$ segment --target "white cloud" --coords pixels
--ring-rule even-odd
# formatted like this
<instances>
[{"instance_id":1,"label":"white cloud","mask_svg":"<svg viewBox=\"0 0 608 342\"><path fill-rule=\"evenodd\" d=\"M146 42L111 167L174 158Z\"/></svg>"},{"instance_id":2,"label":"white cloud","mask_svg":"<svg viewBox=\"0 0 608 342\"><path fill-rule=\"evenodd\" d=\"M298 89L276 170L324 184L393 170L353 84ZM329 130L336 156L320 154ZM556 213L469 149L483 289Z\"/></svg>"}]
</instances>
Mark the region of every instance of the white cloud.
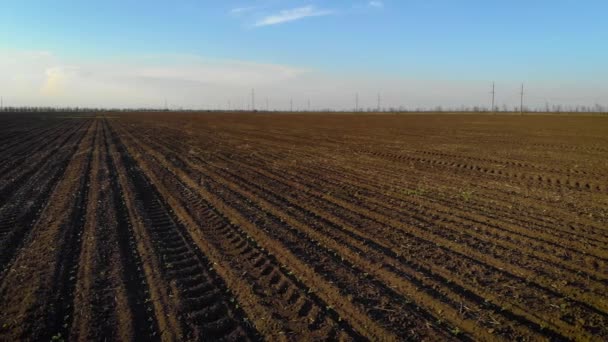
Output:
<instances>
[{"instance_id":1,"label":"white cloud","mask_svg":"<svg viewBox=\"0 0 608 342\"><path fill-rule=\"evenodd\" d=\"M53 96L58 95L63 93L67 77L61 67L53 67L46 70L45 75L46 75L46 79L41 89L41 93L48 96Z\"/></svg>"},{"instance_id":2,"label":"white cloud","mask_svg":"<svg viewBox=\"0 0 608 342\"><path fill-rule=\"evenodd\" d=\"M237 7L230 10L230 14L236 15L240 15L245 13L250 12L256 9L256 7L254 6L250 6L248 7Z\"/></svg>"},{"instance_id":3,"label":"white cloud","mask_svg":"<svg viewBox=\"0 0 608 342\"><path fill-rule=\"evenodd\" d=\"M247 86L271 84L291 79L306 72L306 70L287 66L236 61L210 61L202 59L194 63L187 63L179 62L175 64L142 67L136 68L126 74L136 78L145 78L178 82L193 83L224 86Z\"/></svg>"},{"instance_id":4,"label":"white cloud","mask_svg":"<svg viewBox=\"0 0 608 342\"><path fill-rule=\"evenodd\" d=\"M369 1L368 5L372 7L379 8L383 8L384 6L383 2L381 1Z\"/></svg>"},{"instance_id":5,"label":"white cloud","mask_svg":"<svg viewBox=\"0 0 608 342\"><path fill-rule=\"evenodd\" d=\"M45 79L44 83L40 89L41 94L45 96L55 97L64 95L68 90L68 88L71 84L71 80L86 74L81 72L79 67L71 66L56 66L45 69Z\"/></svg>"},{"instance_id":6,"label":"white cloud","mask_svg":"<svg viewBox=\"0 0 608 342\"><path fill-rule=\"evenodd\" d=\"M317 9L313 6L305 6L281 11L277 14L267 16L256 22L254 26L258 27L263 26L274 25L293 21L301 19L308 17L323 16L332 14L333 12L329 10L323 10Z\"/></svg>"},{"instance_id":7,"label":"white cloud","mask_svg":"<svg viewBox=\"0 0 608 342\"><path fill-rule=\"evenodd\" d=\"M0 49L0 92L6 105L33 106L130 107L162 108L166 97L171 108L227 108L229 101L231 108L246 109L249 102L251 89L255 88L258 104L269 100L271 109L288 109L292 98L295 109L306 108L310 98L312 108L353 109L355 93L359 93L359 103L362 108L375 107L378 93L382 93L382 103L384 107L431 108L438 106L459 108L463 104L469 106L489 106L490 82L466 80L433 80L424 75L389 78L385 75L367 76L321 72L302 67L220 59L216 60L194 55L145 55L93 61L71 57L67 59L51 53L9 51ZM596 103L608 105L608 86L596 80L585 86L578 82L560 82L539 79L526 82L526 106L543 108L546 103L568 105L592 105ZM510 108L519 104L519 80L497 81L497 105L507 104Z\"/></svg>"},{"instance_id":8,"label":"white cloud","mask_svg":"<svg viewBox=\"0 0 608 342\"><path fill-rule=\"evenodd\" d=\"M5 98L7 104L22 105L115 106L121 107L156 106L166 97L171 103L200 108L201 104L217 103L225 103L225 99L248 91L254 87L258 89L283 88L311 71L286 65L229 60L216 60L188 55L145 55L127 58L100 61L65 59L58 56L28 52L13 52L0 49L0 72L4 77L0 78L0 92Z\"/></svg>"}]
</instances>

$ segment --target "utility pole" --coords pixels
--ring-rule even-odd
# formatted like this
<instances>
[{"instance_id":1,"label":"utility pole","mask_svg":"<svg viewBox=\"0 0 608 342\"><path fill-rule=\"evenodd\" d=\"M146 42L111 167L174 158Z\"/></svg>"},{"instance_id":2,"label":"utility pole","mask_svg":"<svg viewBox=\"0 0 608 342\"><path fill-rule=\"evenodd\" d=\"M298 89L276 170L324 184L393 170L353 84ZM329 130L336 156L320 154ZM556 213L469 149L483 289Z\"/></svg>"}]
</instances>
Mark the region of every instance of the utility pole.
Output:
<instances>
[{"instance_id":1,"label":"utility pole","mask_svg":"<svg viewBox=\"0 0 608 342\"><path fill-rule=\"evenodd\" d=\"M308 112L310 112L311 102L310 103L310 98L308 98L307 103L307 108Z\"/></svg>"},{"instance_id":2,"label":"utility pole","mask_svg":"<svg viewBox=\"0 0 608 342\"><path fill-rule=\"evenodd\" d=\"M290 112L293 112L293 100L294 99L290 98Z\"/></svg>"},{"instance_id":3,"label":"utility pole","mask_svg":"<svg viewBox=\"0 0 608 342\"><path fill-rule=\"evenodd\" d=\"M251 93L251 110L254 111L255 111L255 92L254 88L252 88Z\"/></svg>"},{"instance_id":4,"label":"utility pole","mask_svg":"<svg viewBox=\"0 0 608 342\"><path fill-rule=\"evenodd\" d=\"M520 115L523 115L523 104L524 90L524 86L523 82L521 86L520 101Z\"/></svg>"},{"instance_id":5,"label":"utility pole","mask_svg":"<svg viewBox=\"0 0 608 342\"><path fill-rule=\"evenodd\" d=\"M379 92L377 95L377 111L380 112L381 106L381 97Z\"/></svg>"},{"instance_id":6,"label":"utility pole","mask_svg":"<svg viewBox=\"0 0 608 342\"><path fill-rule=\"evenodd\" d=\"M355 112L358 112L359 102L359 96L358 91L355 95Z\"/></svg>"},{"instance_id":7,"label":"utility pole","mask_svg":"<svg viewBox=\"0 0 608 342\"><path fill-rule=\"evenodd\" d=\"M492 93L491 91L492 97L492 103L491 112L495 114L495 84L493 81L492 88Z\"/></svg>"},{"instance_id":8,"label":"utility pole","mask_svg":"<svg viewBox=\"0 0 608 342\"><path fill-rule=\"evenodd\" d=\"M269 100L267 96L266 99L266 111L269 111Z\"/></svg>"}]
</instances>

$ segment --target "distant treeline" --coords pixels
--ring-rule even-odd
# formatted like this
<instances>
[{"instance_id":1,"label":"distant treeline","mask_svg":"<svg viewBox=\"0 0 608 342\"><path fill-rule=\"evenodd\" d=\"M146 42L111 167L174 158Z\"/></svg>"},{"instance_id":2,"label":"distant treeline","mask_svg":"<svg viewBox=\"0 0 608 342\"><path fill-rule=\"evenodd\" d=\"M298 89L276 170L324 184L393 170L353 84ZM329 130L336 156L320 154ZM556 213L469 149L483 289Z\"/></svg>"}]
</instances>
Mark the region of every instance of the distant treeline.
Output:
<instances>
[{"instance_id":1,"label":"distant treeline","mask_svg":"<svg viewBox=\"0 0 608 342\"><path fill-rule=\"evenodd\" d=\"M101 108L79 107L26 107L8 107L0 108L0 112L13 113L77 113L112 112L147 112L154 111L159 112L168 111L170 110L164 110L141 108Z\"/></svg>"},{"instance_id":2,"label":"distant treeline","mask_svg":"<svg viewBox=\"0 0 608 342\"><path fill-rule=\"evenodd\" d=\"M517 106L510 108L506 106L496 107L493 111L486 107L475 106L445 107L439 106L432 108L408 108L403 106L397 107L369 108L360 108L356 110L317 109L315 110L249 110L237 109L233 110L213 109L183 109L133 108L101 108L79 107L6 107L0 108L0 113L89 113L112 112L213 112L221 113L224 112L229 113L242 112L240 113L254 112L265 113L263 112L278 113L299 112L324 113L328 112L343 113L452 113L503 113L507 114L518 113L569 113L573 114L578 113L585 113L608 114L608 107L597 104L592 106L578 105L579 106L548 105L541 107L530 108L524 106L523 110Z\"/></svg>"}]
</instances>

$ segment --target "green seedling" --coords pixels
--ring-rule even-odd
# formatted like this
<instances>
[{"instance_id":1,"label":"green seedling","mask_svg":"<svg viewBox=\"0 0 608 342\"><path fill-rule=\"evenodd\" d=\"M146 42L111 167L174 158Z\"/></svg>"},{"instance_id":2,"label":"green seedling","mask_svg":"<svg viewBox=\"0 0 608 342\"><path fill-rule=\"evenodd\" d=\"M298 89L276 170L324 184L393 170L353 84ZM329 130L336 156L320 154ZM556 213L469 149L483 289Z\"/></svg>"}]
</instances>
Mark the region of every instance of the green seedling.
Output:
<instances>
[{"instance_id":1,"label":"green seedling","mask_svg":"<svg viewBox=\"0 0 608 342\"><path fill-rule=\"evenodd\" d=\"M426 192L426 190L422 188L418 188L416 189L406 189L402 192L406 195L409 196L423 196Z\"/></svg>"},{"instance_id":2,"label":"green seedling","mask_svg":"<svg viewBox=\"0 0 608 342\"><path fill-rule=\"evenodd\" d=\"M470 201L472 199L474 192L475 191L469 190L463 190L460 194L461 198L466 202Z\"/></svg>"},{"instance_id":3,"label":"green seedling","mask_svg":"<svg viewBox=\"0 0 608 342\"><path fill-rule=\"evenodd\" d=\"M51 341L63 342L65 340L62 337L61 333L57 333L57 334L52 336L51 339Z\"/></svg>"}]
</instances>

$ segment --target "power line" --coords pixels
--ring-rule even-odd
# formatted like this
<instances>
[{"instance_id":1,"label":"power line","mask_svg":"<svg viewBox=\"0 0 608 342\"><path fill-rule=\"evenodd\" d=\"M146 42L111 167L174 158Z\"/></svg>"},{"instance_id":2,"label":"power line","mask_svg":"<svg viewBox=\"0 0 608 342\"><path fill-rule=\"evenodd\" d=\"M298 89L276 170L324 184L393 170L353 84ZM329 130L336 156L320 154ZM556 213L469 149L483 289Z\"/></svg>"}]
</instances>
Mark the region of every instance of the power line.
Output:
<instances>
[{"instance_id":1,"label":"power line","mask_svg":"<svg viewBox=\"0 0 608 342\"><path fill-rule=\"evenodd\" d=\"M520 101L520 115L523 115L523 105L524 89L524 85L522 82L521 86Z\"/></svg>"},{"instance_id":2,"label":"power line","mask_svg":"<svg viewBox=\"0 0 608 342\"><path fill-rule=\"evenodd\" d=\"M254 111L255 109L255 92L254 88L252 88L251 93L251 110Z\"/></svg>"},{"instance_id":3,"label":"power line","mask_svg":"<svg viewBox=\"0 0 608 342\"><path fill-rule=\"evenodd\" d=\"M491 91L492 97L492 101L491 112L494 112L495 110L495 84L493 81L492 86L492 93Z\"/></svg>"}]
</instances>

